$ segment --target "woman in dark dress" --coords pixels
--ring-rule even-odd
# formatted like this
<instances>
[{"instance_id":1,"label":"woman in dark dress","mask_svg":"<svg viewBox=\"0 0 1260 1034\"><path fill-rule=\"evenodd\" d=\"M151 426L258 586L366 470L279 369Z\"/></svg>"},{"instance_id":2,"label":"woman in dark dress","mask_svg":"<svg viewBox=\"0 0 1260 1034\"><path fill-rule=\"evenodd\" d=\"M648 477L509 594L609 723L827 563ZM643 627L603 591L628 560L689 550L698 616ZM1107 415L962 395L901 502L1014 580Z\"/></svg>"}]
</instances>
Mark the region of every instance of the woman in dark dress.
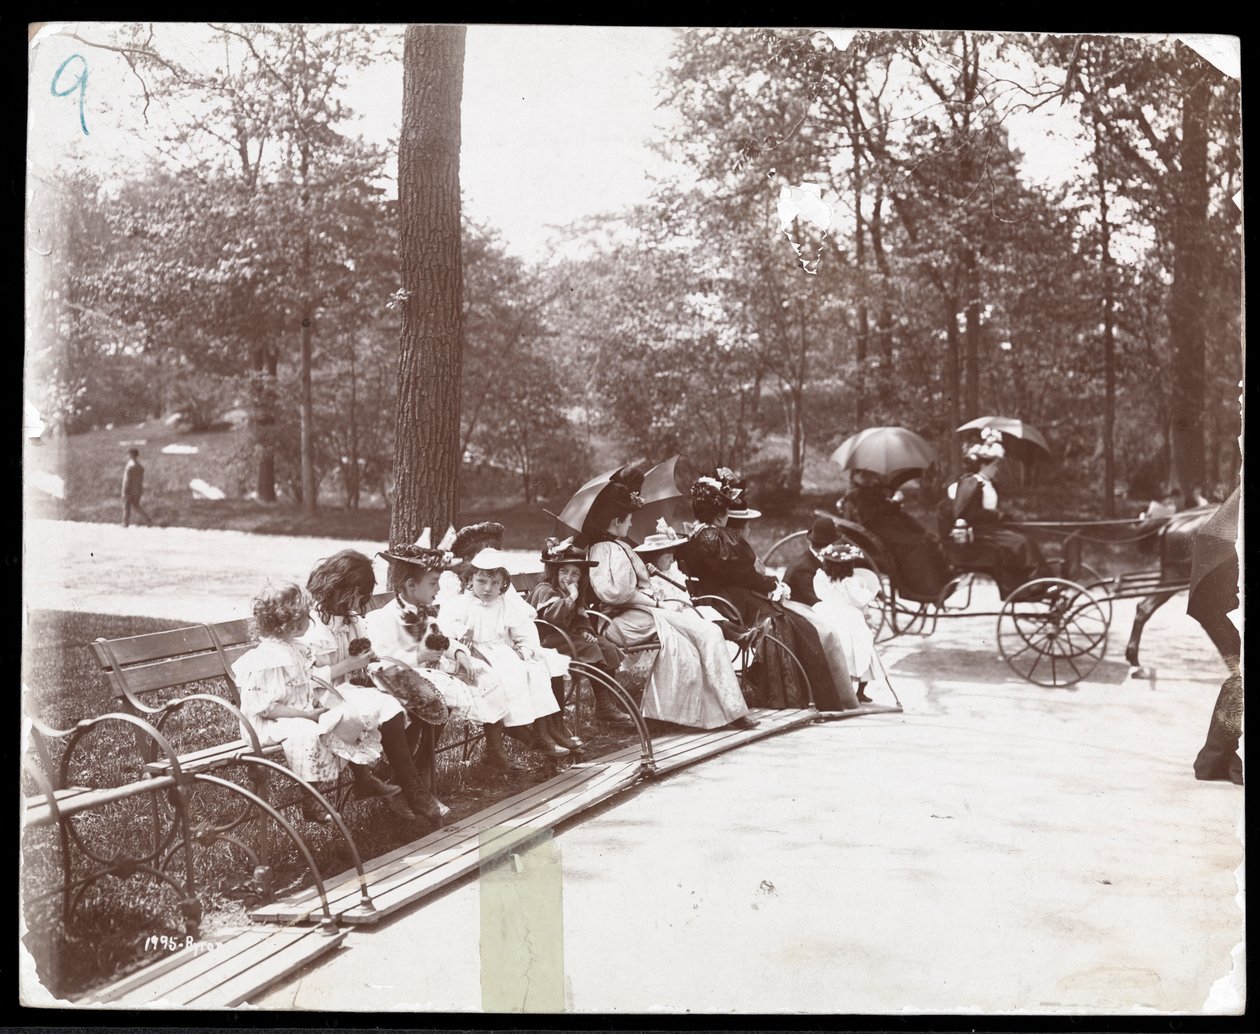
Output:
<instances>
[{"instance_id":1,"label":"woman in dark dress","mask_svg":"<svg viewBox=\"0 0 1260 1034\"><path fill-rule=\"evenodd\" d=\"M999 433L985 429L983 442L968 447L964 452L964 476L947 488L955 520L965 522L971 529L973 542L992 551L995 561L994 575L1003 599L1009 598L1016 588L1035 577L1044 560L1036 544L1018 530L1002 523L1004 519L998 505L998 495L993 483L1004 455Z\"/></svg>"},{"instance_id":2,"label":"woman in dark dress","mask_svg":"<svg viewBox=\"0 0 1260 1034\"><path fill-rule=\"evenodd\" d=\"M698 521L676 557L693 582L693 596L716 595L731 601L745 625L764 623L769 634L782 641L801 663L808 679L808 688L793 660L774 642L763 640L751 672L756 688L756 706L775 708L808 707L810 688L818 710L842 710L857 706L842 654L838 657L822 641L815 625L805 616L792 612L785 604L786 590L776 578L758 570L757 558L750 544L727 524L729 511L743 507L742 491L733 485L735 475L719 470L719 476L703 476L693 484L690 492L693 512Z\"/></svg>"},{"instance_id":3,"label":"woman in dark dress","mask_svg":"<svg viewBox=\"0 0 1260 1034\"><path fill-rule=\"evenodd\" d=\"M852 472L850 488L841 501L841 514L845 519L861 525L875 535L886 546L895 570L886 573L894 578L898 593L909 599L923 601L935 600L950 578L949 566L939 545L890 493L888 484L878 473L859 469Z\"/></svg>"}]
</instances>

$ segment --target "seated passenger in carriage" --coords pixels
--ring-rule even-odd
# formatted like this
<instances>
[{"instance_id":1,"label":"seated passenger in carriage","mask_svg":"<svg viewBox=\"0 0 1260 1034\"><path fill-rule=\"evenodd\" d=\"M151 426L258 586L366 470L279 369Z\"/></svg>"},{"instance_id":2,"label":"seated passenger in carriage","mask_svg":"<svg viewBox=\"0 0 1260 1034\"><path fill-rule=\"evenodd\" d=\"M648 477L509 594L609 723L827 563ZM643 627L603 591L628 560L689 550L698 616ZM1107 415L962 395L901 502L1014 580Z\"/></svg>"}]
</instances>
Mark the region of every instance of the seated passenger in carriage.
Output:
<instances>
[{"instance_id":1,"label":"seated passenger in carriage","mask_svg":"<svg viewBox=\"0 0 1260 1034\"><path fill-rule=\"evenodd\" d=\"M677 567L675 559L678 549L685 545L687 539L678 535L662 517L658 522L654 533L649 535L642 544L634 547L635 551L642 559L649 572L652 585L662 605L680 610L692 607L692 602L687 583L687 576Z\"/></svg>"},{"instance_id":2,"label":"seated passenger in carriage","mask_svg":"<svg viewBox=\"0 0 1260 1034\"><path fill-rule=\"evenodd\" d=\"M998 495L993 483L1005 453L1000 441L1000 433L987 428L982 431L983 440L964 449L964 476L947 488L956 528L969 534L971 541L991 551L994 563L993 573L1003 599L1009 598L1016 588L1035 577L1044 560L1036 544L1020 531L1002 523L1004 518L998 507Z\"/></svg>"},{"instance_id":3,"label":"seated passenger in carriage","mask_svg":"<svg viewBox=\"0 0 1260 1034\"><path fill-rule=\"evenodd\" d=\"M884 478L876 472L859 469L852 472L849 488L840 503L841 517L860 525L875 535L886 548L894 569L886 573L893 578L899 594L909 599L922 602L934 600L950 580L949 566L939 545L918 522L906 512Z\"/></svg>"},{"instance_id":4,"label":"seated passenger in carriage","mask_svg":"<svg viewBox=\"0 0 1260 1034\"><path fill-rule=\"evenodd\" d=\"M773 637L783 643L796 661L774 641L763 641L751 673L756 684L759 705L775 708L807 707L810 689L818 710L837 711L858 706L840 643L832 638L832 630L806 606L789 602L790 590L762 568L744 535L727 524L732 518L742 522L761 514L744 506L742 482L727 468L719 468L716 476L700 477L689 492L697 522L678 557L694 584L694 594L720 596L734 605L745 625L761 624Z\"/></svg>"}]
</instances>

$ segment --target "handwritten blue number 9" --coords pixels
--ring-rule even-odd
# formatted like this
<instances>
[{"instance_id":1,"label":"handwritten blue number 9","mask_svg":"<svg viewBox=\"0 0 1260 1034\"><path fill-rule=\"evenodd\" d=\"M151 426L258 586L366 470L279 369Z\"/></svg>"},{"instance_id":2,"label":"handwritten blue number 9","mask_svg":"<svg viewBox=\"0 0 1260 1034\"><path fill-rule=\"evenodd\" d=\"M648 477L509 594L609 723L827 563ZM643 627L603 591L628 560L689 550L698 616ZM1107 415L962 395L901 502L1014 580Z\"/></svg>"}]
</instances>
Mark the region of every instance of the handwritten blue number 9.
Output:
<instances>
[{"instance_id":1,"label":"handwritten blue number 9","mask_svg":"<svg viewBox=\"0 0 1260 1034\"><path fill-rule=\"evenodd\" d=\"M53 78L51 86L51 91L54 96L63 97L68 95L78 89L79 93L80 115L80 122L84 135L89 135L85 120L84 106L88 76L87 60L79 54L74 54L65 60L57 70ZM62 90L57 87L62 74L70 63L76 60L82 63L82 69L81 74Z\"/></svg>"}]
</instances>

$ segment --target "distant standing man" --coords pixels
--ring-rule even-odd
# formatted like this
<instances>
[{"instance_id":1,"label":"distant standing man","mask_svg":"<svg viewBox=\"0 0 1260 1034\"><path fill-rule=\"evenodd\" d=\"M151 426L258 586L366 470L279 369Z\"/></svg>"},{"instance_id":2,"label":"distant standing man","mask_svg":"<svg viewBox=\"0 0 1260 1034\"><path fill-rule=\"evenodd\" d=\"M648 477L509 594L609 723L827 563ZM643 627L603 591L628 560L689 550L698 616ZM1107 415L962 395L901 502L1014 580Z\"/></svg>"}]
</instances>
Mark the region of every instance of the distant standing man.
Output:
<instances>
[{"instance_id":1,"label":"distant standing man","mask_svg":"<svg viewBox=\"0 0 1260 1034\"><path fill-rule=\"evenodd\" d=\"M147 525L152 525L152 520L141 504L144 470L138 459L138 449L132 448L128 450L129 459L124 469L122 485L122 494L124 510L123 525L129 526L133 509L142 517Z\"/></svg>"}]
</instances>

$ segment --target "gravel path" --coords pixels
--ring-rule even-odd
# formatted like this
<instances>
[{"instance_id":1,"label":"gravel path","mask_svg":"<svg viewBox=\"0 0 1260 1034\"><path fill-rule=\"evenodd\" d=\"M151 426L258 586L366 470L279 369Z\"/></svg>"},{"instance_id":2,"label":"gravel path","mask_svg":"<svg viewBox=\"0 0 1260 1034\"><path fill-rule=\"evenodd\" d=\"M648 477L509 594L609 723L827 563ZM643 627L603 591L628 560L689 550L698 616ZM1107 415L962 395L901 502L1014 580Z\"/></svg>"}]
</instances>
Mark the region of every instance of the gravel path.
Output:
<instances>
[{"instance_id":1,"label":"gravel path","mask_svg":"<svg viewBox=\"0 0 1260 1034\"><path fill-rule=\"evenodd\" d=\"M215 622L248 616L251 597L267 580L290 580L302 583L316 561L348 547L373 556L385 546L383 542L252 534L247 532L101 524L35 519L26 523L24 547L24 598L27 608L155 617L194 622ZM515 571L537 570L540 566L535 553L508 551ZM376 558L378 587L385 588L385 563Z\"/></svg>"}]
</instances>

